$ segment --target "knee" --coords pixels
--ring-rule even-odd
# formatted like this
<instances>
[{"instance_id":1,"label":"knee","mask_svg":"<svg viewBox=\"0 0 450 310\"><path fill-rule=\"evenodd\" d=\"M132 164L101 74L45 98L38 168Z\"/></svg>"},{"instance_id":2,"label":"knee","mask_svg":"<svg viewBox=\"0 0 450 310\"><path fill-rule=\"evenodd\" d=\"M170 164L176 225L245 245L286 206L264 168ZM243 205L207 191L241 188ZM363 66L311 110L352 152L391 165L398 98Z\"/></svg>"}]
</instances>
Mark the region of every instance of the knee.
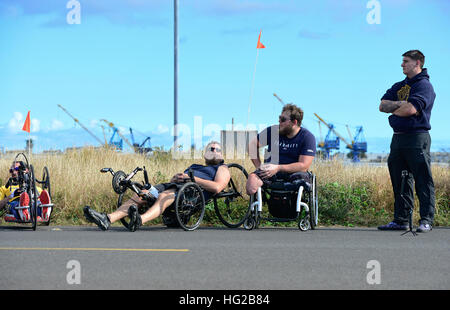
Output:
<instances>
[{"instance_id":1,"label":"knee","mask_svg":"<svg viewBox=\"0 0 450 310\"><path fill-rule=\"evenodd\" d=\"M252 195L256 193L259 187L260 187L264 184L263 183L259 177L255 174L253 173L249 175L246 185L246 191L248 195Z\"/></svg>"}]
</instances>

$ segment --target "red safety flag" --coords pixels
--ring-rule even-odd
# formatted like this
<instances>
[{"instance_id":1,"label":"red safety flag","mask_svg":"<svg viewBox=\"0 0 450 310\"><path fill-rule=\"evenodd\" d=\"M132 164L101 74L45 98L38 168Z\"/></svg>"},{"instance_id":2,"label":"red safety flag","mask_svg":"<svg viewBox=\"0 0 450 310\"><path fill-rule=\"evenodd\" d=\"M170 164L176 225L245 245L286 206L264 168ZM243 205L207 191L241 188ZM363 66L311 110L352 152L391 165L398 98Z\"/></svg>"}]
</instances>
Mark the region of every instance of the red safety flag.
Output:
<instances>
[{"instance_id":1,"label":"red safety flag","mask_svg":"<svg viewBox=\"0 0 450 310\"><path fill-rule=\"evenodd\" d=\"M29 110L24 124L22 130L27 132L30 133L30 112Z\"/></svg>"},{"instance_id":2,"label":"red safety flag","mask_svg":"<svg viewBox=\"0 0 450 310\"><path fill-rule=\"evenodd\" d=\"M261 30L258 38L257 46L257 50L259 48L265 48L265 46L260 42L261 34Z\"/></svg>"}]
</instances>

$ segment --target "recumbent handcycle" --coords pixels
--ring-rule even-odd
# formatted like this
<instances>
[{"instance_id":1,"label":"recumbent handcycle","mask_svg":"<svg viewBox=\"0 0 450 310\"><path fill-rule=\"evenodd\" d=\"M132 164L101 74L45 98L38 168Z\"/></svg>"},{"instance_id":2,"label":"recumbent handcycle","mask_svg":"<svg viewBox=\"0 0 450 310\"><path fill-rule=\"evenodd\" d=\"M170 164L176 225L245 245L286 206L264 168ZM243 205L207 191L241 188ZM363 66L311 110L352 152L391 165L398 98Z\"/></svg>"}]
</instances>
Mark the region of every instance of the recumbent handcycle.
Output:
<instances>
[{"instance_id":1,"label":"recumbent handcycle","mask_svg":"<svg viewBox=\"0 0 450 310\"><path fill-rule=\"evenodd\" d=\"M46 226L50 225L50 220L54 205L51 203L47 203L43 204L39 199L39 192L36 183L41 184L41 189L46 190L51 198L51 193L50 178L48 169L46 166L43 168L42 177L40 180L36 178L33 165L29 163L27 157L22 152L16 155L12 165L17 172L17 179L12 186L16 185L15 193L8 203L7 207L0 212L0 216L3 216L5 222L24 224L31 224L31 229L36 230L37 224L41 223ZM29 201L28 205L19 205L20 194L24 192L28 194ZM20 163L18 167L16 167L16 163Z\"/></svg>"},{"instance_id":2,"label":"recumbent handcycle","mask_svg":"<svg viewBox=\"0 0 450 310\"><path fill-rule=\"evenodd\" d=\"M232 163L227 165L230 171L231 177L226 188L221 192L212 196L208 201L205 201L202 188L195 181L191 170L188 177L185 181L178 186L175 202L163 212L162 218L164 224L168 227L180 227L188 231L192 231L199 227L203 219L205 212L205 206L212 200L215 212L222 223L229 228L236 228L242 225L248 216L249 212L248 197L245 191L245 186L248 176L247 172L240 164ZM128 175L122 170L114 172L112 168L104 168L99 171L105 173L109 172L113 175L112 182L113 190L119 195L117 205L119 208L125 200L129 192L137 194L148 202L138 209L139 214L144 214L155 200L151 197L142 193L143 190L147 190L152 186L149 182L147 170L143 167L137 167ZM133 177L142 170L144 177L142 183L132 181ZM122 224L129 229L129 219L126 217L121 219Z\"/></svg>"}]
</instances>

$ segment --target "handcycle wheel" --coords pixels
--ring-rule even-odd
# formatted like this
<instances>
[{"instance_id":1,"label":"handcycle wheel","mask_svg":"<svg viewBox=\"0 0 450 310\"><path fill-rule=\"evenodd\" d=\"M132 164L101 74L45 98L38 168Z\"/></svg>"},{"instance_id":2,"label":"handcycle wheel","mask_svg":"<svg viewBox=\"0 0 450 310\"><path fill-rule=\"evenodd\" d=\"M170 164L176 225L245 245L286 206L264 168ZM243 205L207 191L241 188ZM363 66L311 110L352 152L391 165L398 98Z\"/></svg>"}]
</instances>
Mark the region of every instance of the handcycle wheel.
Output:
<instances>
[{"instance_id":1,"label":"handcycle wheel","mask_svg":"<svg viewBox=\"0 0 450 310\"><path fill-rule=\"evenodd\" d=\"M52 198L51 189L49 172L47 167L45 166L44 165L42 177L41 181L35 180L39 183L43 184L43 185L42 189L47 191L50 197L50 199ZM48 226L49 226L51 217L50 219L49 217L48 221L44 222L43 225Z\"/></svg>"},{"instance_id":2,"label":"handcycle wheel","mask_svg":"<svg viewBox=\"0 0 450 310\"><path fill-rule=\"evenodd\" d=\"M49 172L47 167L45 166L43 169L42 175L42 179L40 180L35 179L37 180L35 181L43 185L42 188L42 189L47 191L51 199L51 189Z\"/></svg>"},{"instance_id":3,"label":"handcycle wheel","mask_svg":"<svg viewBox=\"0 0 450 310\"><path fill-rule=\"evenodd\" d=\"M246 193L246 185L248 174L246 170L239 164L232 163L232 164L227 165L229 169L231 177L226 189L215 197L213 199L215 211L220 221L226 226L230 228L236 228L242 225L248 216L250 210L248 202L250 197ZM223 203L220 203L219 199L225 198Z\"/></svg>"},{"instance_id":4,"label":"handcycle wheel","mask_svg":"<svg viewBox=\"0 0 450 310\"><path fill-rule=\"evenodd\" d=\"M192 182L188 182L182 186L179 190L176 195L175 206L175 212L177 220L182 228L189 231L194 230L200 225L204 215L205 211L205 200L200 186Z\"/></svg>"},{"instance_id":5,"label":"handcycle wheel","mask_svg":"<svg viewBox=\"0 0 450 310\"><path fill-rule=\"evenodd\" d=\"M32 227L33 231L35 231L37 226L37 204L38 194L37 192L35 178L34 169L32 165L30 165L29 174L29 180L27 180L28 185L27 188L28 194L30 198L30 207L31 219Z\"/></svg>"}]
</instances>

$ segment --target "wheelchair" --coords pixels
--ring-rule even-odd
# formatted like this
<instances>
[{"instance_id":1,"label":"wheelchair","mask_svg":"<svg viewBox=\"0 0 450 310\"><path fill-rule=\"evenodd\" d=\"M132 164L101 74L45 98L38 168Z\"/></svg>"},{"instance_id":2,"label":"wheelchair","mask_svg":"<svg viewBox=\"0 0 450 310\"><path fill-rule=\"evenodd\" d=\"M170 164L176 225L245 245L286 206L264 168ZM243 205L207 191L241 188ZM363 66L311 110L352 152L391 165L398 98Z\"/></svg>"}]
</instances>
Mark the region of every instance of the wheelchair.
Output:
<instances>
[{"instance_id":1,"label":"wheelchair","mask_svg":"<svg viewBox=\"0 0 450 310\"><path fill-rule=\"evenodd\" d=\"M47 167L43 167L42 177L39 181L36 177L33 165L29 164L27 157L22 153L18 153L15 158L12 165L18 173L17 174L17 179L14 184L10 184L11 191L14 188L14 192L6 207L0 214L4 218L5 222L24 224L31 224L32 230L36 230L37 224L41 223L46 226L50 225L51 216L54 204L50 203L51 197L50 175ZM24 206L19 204L20 197L23 193L27 193L29 204ZM42 190L45 190L49 193L44 205L41 201L40 202ZM41 188L37 186L36 183L41 184ZM15 167L16 163L20 163L18 167ZM15 195L14 193L20 193L20 195Z\"/></svg>"},{"instance_id":2,"label":"wheelchair","mask_svg":"<svg viewBox=\"0 0 450 310\"><path fill-rule=\"evenodd\" d=\"M239 164L232 163L227 165L230 171L231 177L227 187L221 192L212 196L206 201L202 189L195 181L191 170L189 173L189 178L185 179L183 183L176 184L176 197L174 203L165 210L162 215L163 223L168 227L180 227L187 231L192 231L199 227L204 217L206 204L213 202L215 212L221 222L226 226L230 228L237 228L243 224L249 213L248 199L245 192L245 186L248 176L246 170ZM151 186L148 179L148 174L145 168L136 167L129 175L122 171L115 172L110 168L104 168L99 171L103 173L109 172L113 175L112 186L114 191L119 195L116 207L120 207L124 201L131 196L126 194L128 188L148 202L148 203L138 208L139 215L145 213L154 202L154 198L147 195L142 195L142 190L148 190ZM144 179L142 183L130 181L139 171L143 171ZM129 220L123 217L120 222L127 228L129 227Z\"/></svg>"},{"instance_id":3,"label":"wheelchair","mask_svg":"<svg viewBox=\"0 0 450 310\"><path fill-rule=\"evenodd\" d=\"M298 227L301 231L314 230L318 222L318 201L316 177L312 172L300 172L290 175L289 180L283 180L277 179L269 184L265 184L258 189L257 193L251 196L250 203L250 210L248 218L244 222L244 228L247 230L258 228L262 220L273 222L287 222L298 221ZM263 217L262 214L264 202L268 205L269 213L272 217Z\"/></svg>"}]
</instances>

